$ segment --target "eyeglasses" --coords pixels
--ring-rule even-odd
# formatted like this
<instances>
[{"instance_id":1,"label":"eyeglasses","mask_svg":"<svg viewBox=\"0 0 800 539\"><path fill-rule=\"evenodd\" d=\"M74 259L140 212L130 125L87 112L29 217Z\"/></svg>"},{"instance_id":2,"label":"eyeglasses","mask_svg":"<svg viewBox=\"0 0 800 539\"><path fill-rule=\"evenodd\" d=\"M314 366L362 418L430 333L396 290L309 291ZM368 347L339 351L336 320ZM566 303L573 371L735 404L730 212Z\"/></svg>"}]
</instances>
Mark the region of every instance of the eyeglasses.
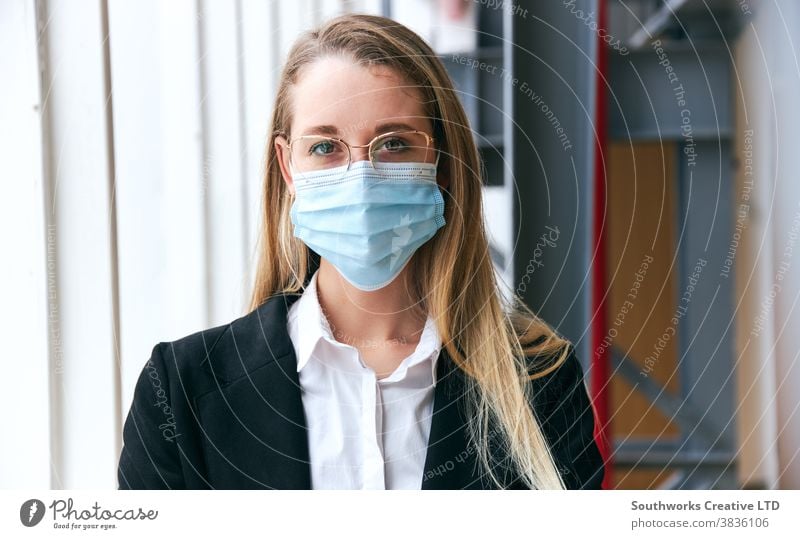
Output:
<instances>
[{"instance_id":1,"label":"eyeglasses","mask_svg":"<svg viewBox=\"0 0 800 539\"><path fill-rule=\"evenodd\" d=\"M316 135L303 135L288 141L290 163L294 172L303 173L343 167L342 174L349 170L352 148L369 148L368 156L373 168L379 172L391 169L393 165L407 163L438 163L439 153L434 144L436 140L426 132L415 130L389 132L377 136L366 145L352 145L339 138ZM277 134L285 137L285 133L277 132Z\"/></svg>"}]
</instances>

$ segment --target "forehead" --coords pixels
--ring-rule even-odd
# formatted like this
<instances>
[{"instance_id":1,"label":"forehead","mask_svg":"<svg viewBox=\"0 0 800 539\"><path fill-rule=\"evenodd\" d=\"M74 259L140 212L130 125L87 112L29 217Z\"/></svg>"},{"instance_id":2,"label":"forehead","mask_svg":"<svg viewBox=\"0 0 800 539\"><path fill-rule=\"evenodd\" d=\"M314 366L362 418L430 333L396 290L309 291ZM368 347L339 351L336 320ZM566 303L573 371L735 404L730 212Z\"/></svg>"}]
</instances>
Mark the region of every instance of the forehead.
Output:
<instances>
[{"instance_id":1,"label":"forehead","mask_svg":"<svg viewBox=\"0 0 800 539\"><path fill-rule=\"evenodd\" d=\"M405 123L414 128L424 130L430 128L431 122L427 115L420 90L395 71L385 66L366 67L358 65L351 60L339 57L325 57L304 67L296 83L291 90L292 124L290 129L293 136L308 134L317 126L335 126L340 133L368 133L381 124L396 123Z\"/></svg>"}]
</instances>

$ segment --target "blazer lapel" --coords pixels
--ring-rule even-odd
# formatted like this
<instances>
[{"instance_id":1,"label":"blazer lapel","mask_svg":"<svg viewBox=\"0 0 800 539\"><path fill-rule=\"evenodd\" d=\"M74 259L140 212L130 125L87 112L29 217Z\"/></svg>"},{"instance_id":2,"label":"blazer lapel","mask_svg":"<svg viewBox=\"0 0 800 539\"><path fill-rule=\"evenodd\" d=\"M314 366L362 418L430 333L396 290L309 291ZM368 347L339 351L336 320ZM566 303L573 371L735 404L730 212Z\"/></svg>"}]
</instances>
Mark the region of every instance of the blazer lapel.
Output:
<instances>
[{"instance_id":1,"label":"blazer lapel","mask_svg":"<svg viewBox=\"0 0 800 539\"><path fill-rule=\"evenodd\" d=\"M311 489L307 431L294 350L285 325L288 307L298 296L282 295L271 298L251 316L242 318L238 324L234 323L223 342L217 343L214 355L208 359L219 389L197 397L196 404L205 430L204 439L208 479L215 488L230 489Z\"/></svg>"},{"instance_id":2,"label":"blazer lapel","mask_svg":"<svg viewBox=\"0 0 800 539\"><path fill-rule=\"evenodd\" d=\"M437 362L437 383L434 393L434 403L430 434L421 487L423 490L434 489L484 489L477 467L478 462L474 450L468 446L467 420L464 410L464 374L451 359L444 347Z\"/></svg>"}]
</instances>

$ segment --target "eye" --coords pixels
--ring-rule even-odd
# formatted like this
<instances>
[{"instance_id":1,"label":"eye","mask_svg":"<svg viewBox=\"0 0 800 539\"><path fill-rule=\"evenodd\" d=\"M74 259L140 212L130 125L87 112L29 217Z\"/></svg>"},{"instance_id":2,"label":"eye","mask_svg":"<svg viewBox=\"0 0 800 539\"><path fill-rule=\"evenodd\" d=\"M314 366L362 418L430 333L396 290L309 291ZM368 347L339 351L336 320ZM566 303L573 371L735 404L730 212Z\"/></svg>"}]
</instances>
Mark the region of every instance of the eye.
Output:
<instances>
[{"instance_id":1,"label":"eye","mask_svg":"<svg viewBox=\"0 0 800 539\"><path fill-rule=\"evenodd\" d=\"M332 154L336 150L336 146L333 141L329 140L317 142L310 146L308 152L310 155L321 156L328 156Z\"/></svg>"},{"instance_id":2,"label":"eye","mask_svg":"<svg viewBox=\"0 0 800 539\"><path fill-rule=\"evenodd\" d=\"M402 151L408 148L409 146L408 142L404 139L400 137L392 137L382 140L378 148L377 147L378 151L397 152Z\"/></svg>"}]
</instances>

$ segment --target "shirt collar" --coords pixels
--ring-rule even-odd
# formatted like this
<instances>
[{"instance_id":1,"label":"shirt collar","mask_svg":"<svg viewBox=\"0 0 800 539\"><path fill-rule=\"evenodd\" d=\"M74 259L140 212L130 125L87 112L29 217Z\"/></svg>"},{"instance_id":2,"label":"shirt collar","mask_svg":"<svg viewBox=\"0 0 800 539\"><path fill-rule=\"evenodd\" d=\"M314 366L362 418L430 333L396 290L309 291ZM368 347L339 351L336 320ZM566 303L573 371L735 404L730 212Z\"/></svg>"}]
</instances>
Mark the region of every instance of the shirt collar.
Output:
<instances>
[{"instance_id":1,"label":"shirt collar","mask_svg":"<svg viewBox=\"0 0 800 539\"><path fill-rule=\"evenodd\" d=\"M351 346L337 341L333 336L328 322L321 309L317 292L317 270L312 276L309 283L289 314L289 319L292 339L296 341L297 361L297 372L302 371L322 339L336 346ZM436 326L435 320L429 315L426 320L418 345L410 357L405 358L396 371L378 382L390 382L403 378L410 367L430 358L432 383L435 387L437 380L436 369L442 346L441 338Z\"/></svg>"}]
</instances>

